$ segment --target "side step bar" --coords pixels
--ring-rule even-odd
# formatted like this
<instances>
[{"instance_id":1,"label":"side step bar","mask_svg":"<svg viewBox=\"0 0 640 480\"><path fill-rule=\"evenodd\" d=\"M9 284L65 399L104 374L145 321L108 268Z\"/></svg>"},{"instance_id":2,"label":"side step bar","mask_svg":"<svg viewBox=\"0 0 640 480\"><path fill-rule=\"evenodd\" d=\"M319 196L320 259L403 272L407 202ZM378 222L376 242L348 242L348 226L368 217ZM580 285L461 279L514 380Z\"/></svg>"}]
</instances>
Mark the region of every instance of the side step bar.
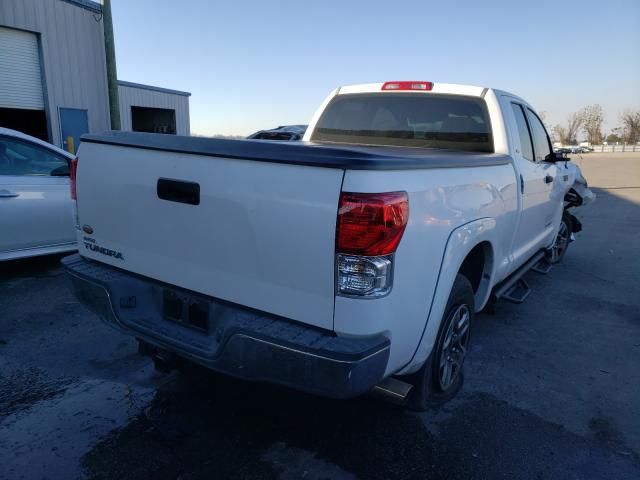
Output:
<instances>
[{"instance_id":1,"label":"side step bar","mask_svg":"<svg viewBox=\"0 0 640 480\"><path fill-rule=\"evenodd\" d=\"M549 273L550 272L552 268L552 264L548 262L547 258L543 258L537 263L533 266L531 270L539 274L545 275Z\"/></svg>"},{"instance_id":2,"label":"side step bar","mask_svg":"<svg viewBox=\"0 0 640 480\"><path fill-rule=\"evenodd\" d=\"M532 291L526 281L522 278L524 274L536 266L544 257L544 251L540 251L514 272L494 289L494 294L497 299L503 299L518 304L523 303Z\"/></svg>"}]
</instances>

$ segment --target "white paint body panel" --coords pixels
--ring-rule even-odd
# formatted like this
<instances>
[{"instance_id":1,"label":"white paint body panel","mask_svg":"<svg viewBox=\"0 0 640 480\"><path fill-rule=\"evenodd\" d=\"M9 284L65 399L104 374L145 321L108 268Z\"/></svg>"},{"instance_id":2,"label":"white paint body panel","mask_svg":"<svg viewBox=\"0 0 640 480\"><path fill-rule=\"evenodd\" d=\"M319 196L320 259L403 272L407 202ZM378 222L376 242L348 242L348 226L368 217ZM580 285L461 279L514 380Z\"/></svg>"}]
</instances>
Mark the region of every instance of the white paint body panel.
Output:
<instances>
[{"instance_id":1,"label":"white paint body panel","mask_svg":"<svg viewBox=\"0 0 640 480\"><path fill-rule=\"evenodd\" d=\"M100 246L122 252L124 261L80 248L82 255L155 279L218 298L331 330L333 323L334 284L334 248L337 205L343 174L342 170L206 157L87 143L82 143L79 151L78 178L78 206L80 225L89 224L95 232L92 236ZM200 183L200 202L198 206L160 200L156 193L156 181L161 177Z\"/></svg>"},{"instance_id":2,"label":"white paint body panel","mask_svg":"<svg viewBox=\"0 0 640 480\"><path fill-rule=\"evenodd\" d=\"M426 321L430 316L431 301L440 275L444 252L452 234L457 228L479 218L490 219L491 228L482 233L496 246L494 254L498 260L494 278L499 279L504 276L510 264L508 246L517 218L517 188L513 168L509 165L468 169L450 169L406 171L383 171L371 172L347 171L343 187L344 191L369 192L406 190L409 196L410 218L394 260L394 288L387 297L370 301L341 297L336 297L335 328L338 333L362 335L370 334L374 331L386 332L392 340L387 373L393 373L408 363L418 347ZM465 250L456 250L457 270L468 252L480 242L475 238L465 245ZM485 303L485 297L477 302Z\"/></svg>"},{"instance_id":3,"label":"white paint body panel","mask_svg":"<svg viewBox=\"0 0 640 480\"><path fill-rule=\"evenodd\" d=\"M0 191L13 193L15 197L0 197L0 229L2 233L0 240L0 251L23 249L74 242L75 236L75 231L72 220L72 201L70 197L70 183L68 177L10 176L0 175Z\"/></svg>"}]
</instances>

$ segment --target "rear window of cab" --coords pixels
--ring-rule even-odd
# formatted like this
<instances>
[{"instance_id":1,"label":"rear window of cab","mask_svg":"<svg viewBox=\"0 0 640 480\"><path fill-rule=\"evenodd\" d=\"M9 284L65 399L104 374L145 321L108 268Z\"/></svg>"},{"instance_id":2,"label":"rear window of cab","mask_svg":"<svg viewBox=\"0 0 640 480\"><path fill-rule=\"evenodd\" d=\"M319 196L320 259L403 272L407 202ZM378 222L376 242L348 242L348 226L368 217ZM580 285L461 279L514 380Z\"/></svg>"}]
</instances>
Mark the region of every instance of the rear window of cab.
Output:
<instances>
[{"instance_id":1,"label":"rear window of cab","mask_svg":"<svg viewBox=\"0 0 640 480\"><path fill-rule=\"evenodd\" d=\"M413 93L395 93L351 94L338 95L332 99L321 116L311 138L314 142L447 149L476 152L494 153L493 138L486 103L482 98L456 95Z\"/></svg>"}]
</instances>

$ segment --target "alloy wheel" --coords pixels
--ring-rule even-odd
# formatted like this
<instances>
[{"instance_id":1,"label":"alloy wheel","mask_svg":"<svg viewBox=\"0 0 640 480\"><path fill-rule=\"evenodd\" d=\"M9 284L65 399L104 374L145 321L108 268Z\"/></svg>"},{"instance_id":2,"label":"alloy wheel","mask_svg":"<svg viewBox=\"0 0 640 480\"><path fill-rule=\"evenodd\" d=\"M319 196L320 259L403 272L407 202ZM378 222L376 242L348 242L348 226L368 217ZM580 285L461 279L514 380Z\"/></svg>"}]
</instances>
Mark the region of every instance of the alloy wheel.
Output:
<instances>
[{"instance_id":1,"label":"alloy wheel","mask_svg":"<svg viewBox=\"0 0 640 480\"><path fill-rule=\"evenodd\" d=\"M466 355L470 337L470 322L471 316L469 308L466 304L458 305L449 317L443 342L439 362L438 379L440 388L445 392L453 385L454 385L462 370L463 363Z\"/></svg>"}]
</instances>

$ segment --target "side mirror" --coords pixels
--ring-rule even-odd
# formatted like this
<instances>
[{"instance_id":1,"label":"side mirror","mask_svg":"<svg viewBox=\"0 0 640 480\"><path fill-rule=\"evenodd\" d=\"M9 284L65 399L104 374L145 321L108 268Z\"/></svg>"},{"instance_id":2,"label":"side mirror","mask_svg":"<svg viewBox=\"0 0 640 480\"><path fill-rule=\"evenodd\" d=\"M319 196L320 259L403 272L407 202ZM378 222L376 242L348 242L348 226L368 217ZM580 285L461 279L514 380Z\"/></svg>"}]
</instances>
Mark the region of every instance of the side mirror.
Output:
<instances>
[{"instance_id":1,"label":"side mirror","mask_svg":"<svg viewBox=\"0 0 640 480\"><path fill-rule=\"evenodd\" d=\"M561 161L569 161L571 160L567 155L565 152L551 152L546 158L545 156L545 161L552 163L558 162Z\"/></svg>"}]
</instances>

